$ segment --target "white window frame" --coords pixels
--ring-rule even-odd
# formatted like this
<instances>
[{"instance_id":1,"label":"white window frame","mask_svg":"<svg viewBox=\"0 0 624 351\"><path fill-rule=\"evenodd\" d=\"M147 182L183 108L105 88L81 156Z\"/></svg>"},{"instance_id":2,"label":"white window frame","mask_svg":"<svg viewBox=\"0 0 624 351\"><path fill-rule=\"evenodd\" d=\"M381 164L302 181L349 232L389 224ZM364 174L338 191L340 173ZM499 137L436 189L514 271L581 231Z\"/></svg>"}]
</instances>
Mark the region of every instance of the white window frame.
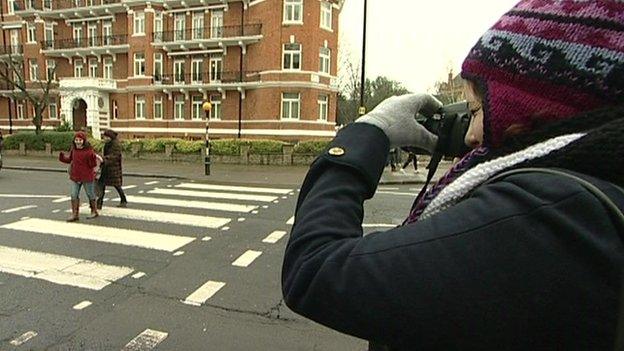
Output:
<instances>
[{"instance_id":1,"label":"white window frame","mask_svg":"<svg viewBox=\"0 0 624 351\"><path fill-rule=\"evenodd\" d=\"M204 76L203 67L203 59L199 59L195 58L196 59L192 59L191 66L191 84L203 84L203 74Z\"/></svg>"},{"instance_id":2,"label":"white window frame","mask_svg":"<svg viewBox=\"0 0 624 351\"><path fill-rule=\"evenodd\" d=\"M174 67L173 74L174 72L174 77L173 79L174 83L180 83L185 84L185 61L183 60L175 60L174 63Z\"/></svg>"},{"instance_id":3,"label":"white window frame","mask_svg":"<svg viewBox=\"0 0 624 351\"><path fill-rule=\"evenodd\" d=\"M320 121L324 121L324 122L328 121L329 111L329 95L319 95L317 99L317 101L319 109L319 113L318 120Z\"/></svg>"},{"instance_id":4,"label":"white window frame","mask_svg":"<svg viewBox=\"0 0 624 351\"><path fill-rule=\"evenodd\" d=\"M52 10L52 0L43 0L43 9L46 10Z\"/></svg>"},{"instance_id":5,"label":"white window frame","mask_svg":"<svg viewBox=\"0 0 624 351\"><path fill-rule=\"evenodd\" d=\"M23 101L19 101L18 103L17 101L16 110L17 118L21 120L25 119L24 118L24 106Z\"/></svg>"},{"instance_id":6,"label":"white window frame","mask_svg":"<svg viewBox=\"0 0 624 351\"><path fill-rule=\"evenodd\" d=\"M46 59L46 79L51 80L56 80L56 70L55 72L56 64L56 60L52 59L48 59L47 61ZM50 77L50 75L52 72L52 77Z\"/></svg>"},{"instance_id":7,"label":"white window frame","mask_svg":"<svg viewBox=\"0 0 624 351\"><path fill-rule=\"evenodd\" d=\"M199 40L204 39L205 31L205 20L204 13L205 12L202 11L198 12L193 12L192 19L192 39L195 40Z\"/></svg>"},{"instance_id":8,"label":"white window frame","mask_svg":"<svg viewBox=\"0 0 624 351\"><path fill-rule=\"evenodd\" d=\"M192 119L195 120L201 120L204 113L203 108L202 110L203 98L201 95L193 95L191 99L192 104Z\"/></svg>"},{"instance_id":9,"label":"white window frame","mask_svg":"<svg viewBox=\"0 0 624 351\"><path fill-rule=\"evenodd\" d=\"M146 75L146 62L145 53L143 52L138 52L133 54L134 60L134 77L145 77Z\"/></svg>"},{"instance_id":10,"label":"white window frame","mask_svg":"<svg viewBox=\"0 0 624 351\"><path fill-rule=\"evenodd\" d=\"M331 51L330 49L325 47L321 47L319 51L319 72L328 75L332 74L331 73Z\"/></svg>"},{"instance_id":11,"label":"white window frame","mask_svg":"<svg viewBox=\"0 0 624 351\"><path fill-rule=\"evenodd\" d=\"M48 118L53 120L58 119L58 113L57 106L56 102L52 102L48 104Z\"/></svg>"},{"instance_id":12,"label":"white window frame","mask_svg":"<svg viewBox=\"0 0 624 351\"><path fill-rule=\"evenodd\" d=\"M112 22L110 21L104 21L102 25L102 45L104 46L113 45L113 37Z\"/></svg>"},{"instance_id":13,"label":"white window frame","mask_svg":"<svg viewBox=\"0 0 624 351\"><path fill-rule=\"evenodd\" d=\"M99 46L97 40L98 33L97 28L97 23L93 22L89 22L87 26L87 33L89 46Z\"/></svg>"},{"instance_id":14,"label":"white window frame","mask_svg":"<svg viewBox=\"0 0 624 351\"><path fill-rule=\"evenodd\" d=\"M82 59L75 59L74 62L74 77L79 78L84 76L84 63Z\"/></svg>"},{"instance_id":15,"label":"white window frame","mask_svg":"<svg viewBox=\"0 0 624 351\"><path fill-rule=\"evenodd\" d=\"M163 97L161 96L154 96L153 109L153 118L156 120L162 120L163 118L164 113L163 102ZM159 111L160 115L158 117L157 111Z\"/></svg>"},{"instance_id":16,"label":"white window frame","mask_svg":"<svg viewBox=\"0 0 624 351\"><path fill-rule=\"evenodd\" d=\"M284 13L283 24L303 24L303 0L283 0L284 4L284 8L283 13Z\"/></svg>"},{"instance_id":17,"label":"white window frame","mask_svg":"<svg viewBox=\"0 0 624 351\"><path fill-rule=\"evenodd\" d=\"M333 31L332 25L333 17L333 5L329 2L325 1L321 1L320 4L320 28L330 31Z\"/></svg>"},{"instance_id":18,"label":"white window frame","mask_svg":"<svg viewBox=\"0 0 624 351\"><path fill-rule=\"evenodd\" d=\"M90 58L88 63L89 65L89 77L92 78L97 78L97 73L98 63L97 58Z\"/></svg>"},{"instance_id":19,"label":"white window frame","mask_svg":"<svg viewBox=\"0 0 624 351\"><path fill-rule=\"evenodd\" d=\"M211 97L210 95L210 100L212 107L210 111L210 120L221 120L222 118L222 103L221 98L220 96L212 95Z\"/></svg>"},{"instance_id":20,"label":"white window frame","mask_svg":"<svg viewBox=\"0 0 624 351\"><path fill-rule=\"evenodd\" d=\"M221 10L216 10L211 12L211 25L210 32L211 38L222 38L224 30L223 29L224 22L223 17L223 11Z\"/></svg>"},{"instance_id":21,"label":"white window frame","mask_svg":"<svg viewBox=\"0 0 624 351\"><path fill-rule=\"evenodd\" d=\"M302 63L302 45L299 43L289 43L283 44L282 57L282 70L289 71L300 71ZM287 57L291 58L290 59L290 63L289 67L286 67ZM295 57L298 56L298 67L295 67ZM298 48L296 51L293 47L297 44Z\"/></svg>"},{"instance_id":22,"label":"white window frame","mask_svg":"<svg viewBox=\"0 0 624 351\"><path fill-rule=\"evenodd\" d=\"M158 83L162 82L164 71L164 56L161 52L156 52L155 54L154 52L153 67L153 74L154 82Z\"/></svg>"},{"instance_id":23,"label":"white window frame","mask_svg":"<svg viewBox=\"0 0 624 351\"><path fill-rule=\"evenodd\" d=\"M222 78L223 68L223 58L221 57L211 57L210 62L210 78L209 76L210 82L220 82Z\"/></svg>"},{"instance_id":24,"label":"white window frame","mask_svg":"<svg viewBox=\"0 0 624 351\"><path fill-rule=\"evenodd\" d=\"M28 23L27 26L27 43L33 44L31 43L36 43L36 27L34 23Z\"/></svg>"},{"instance_id":25,"label":"white window frame","mask_svg":"<svg viewBox=\"0 0 624 351\"><path fill-rule=\"evenodd\" d=\"M186 39L186 14L184 13L178 13L174 15L174 41L182 41Z\"/></svg>"},{"instance_id":26,"label":"white window frame","mask_svg":"<svg viewBox=\"0 0 624 351\"><path fill-rule=\"evenodd\" d=\"M164 23L163 12L155 12L154 14L153 27L153 31L154 41L157 42L161 42L164 29Z\"/></svg>"},{"instance_id":27,"label":"white window frame","mask_svg":"<svg viewBox=\"0 0 624 351\"><path fill-rule=\"evenodd\" d=\"M301 93L282 93L281 98L281 120L300 120L301 106ZM295 95L298 97L296 98L292 97ZM288 108L284 107L288 106Z\"/></svg>"},{"instance_id":28,"label":"white window frame","mask_svg":"<svg viewBox=\"0 0 624 351\"><path fill-rule=\"evenodd\" d=\"M15 13L15 4L16 0L7 0L7 14L11 15Z\"/></svg>"},{"instance_id":29,"label":"white window frame","mask_svg":"<svg viewBox=\"0 0 624 351\"><path fill-rule=\"evenodd\" d=\"M144 120L146 117L146 99L144 95L135 95L135 119L140 120Z\"/></svg>"},{"instance_id":30,"label":"white window frame","mask_svg":"<svg viewBox=\"0 0 624 351\"><path fill-rule=\"evenodd\" d=\"M74 25L73 24L72 29L73 38L77 46L80 46L81 43L83 38L83 29L82 25Z\"/></svg>"},{"instance_id":31,"label":"white window frame","mask_svg":"<svg viewBox=\"0 0 624 351\"><path fill-rule=\"evenodd\" d=\"M39 69L38 63L36 59L30 59L28 63L29 63L29 77L31 81L38 81L39 79Z\"/></svg>"},{"instance_id":32,"label":"white window frame","mask_svg":"<svg viewBox=\"0 0 624 351\"><path fill-rule=\"evenodd\" d=\"M46 42L45 48L51 48L53 47L54 39L54 25L51 23L45 23L44 30L44 36L45 44Z\"/></svg>"},{"instance_id":33,"label":"white window frame","mask_svg":"<svg viewBox=\"0 0 624 351\"><path fill-rule=\"evenodd\" d=\"M136 36L140 36L145 35L145 12L140 11L138 12L134 12L133 19L133 35Z\"/></svg>"},{"instance_id":34,"label":"white window frame","mask_svg":"<svg viewBox=\"0 0 624 351\"><path fill-rule=\"evenodd\" d=\"M105 57L107 58L103 58L103 78L106 79L113 79L113 59L110 57Z\"/></svg>"},{"instance_id":35,"label":"white window frame","mask_svg":"<svg viewBox=\"0 0 624 351\"><path fill-rule=\"evenodd\" d=\"M174 99L174 119L177 120L184 120L184 110L185 100L183 95L176 95Z\"/></svg>"}]
</instances>

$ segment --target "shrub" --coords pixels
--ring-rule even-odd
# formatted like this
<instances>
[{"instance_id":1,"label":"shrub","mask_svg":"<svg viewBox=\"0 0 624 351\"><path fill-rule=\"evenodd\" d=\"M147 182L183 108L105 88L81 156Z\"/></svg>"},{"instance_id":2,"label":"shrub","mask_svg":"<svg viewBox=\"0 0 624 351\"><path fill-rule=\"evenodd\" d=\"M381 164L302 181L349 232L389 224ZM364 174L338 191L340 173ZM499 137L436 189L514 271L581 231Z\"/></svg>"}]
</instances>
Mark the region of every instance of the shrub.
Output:
<instances>
[{"instance_id":1,"label":"shrub","mask_svg":"<svg viewBox=\"0 0 624 351\"><path fill-rule=\"evenodd\" d=\"M282 154L282 146L286 144L285 142L272 140L248 140L242 142L247 142L250 146L250 154L262 155L267 154Z\"/></svg>"},{"instance_id":2,"label":"shrub","mask_svg":"<svg viewBox=\"0 0 624 351\"><path fill-rule=\"evenodd\" d=\"M314 141L306 141L298 143L294 148L294 154L311 155L318 155L322 153L326 149L330 142L325 140L318 140Z\"/></svg>"},{"instance_id":3,"label":"shrub","mask_svg":"<svg viewBox=\"0 0 624 351\"><path fill-rule=\"evenodd\" d=\"M72 125L65 121L64 121L59 125L54 128L55 133L56 132L69 132L73 130Z\"/></svg>"},{"instance_id":4,"label":"shrub","mask_svg":"<svg viewBox=\"0 0 624 351\"><path fill-rule=\"evenodd\" d=\"M242 144L239 140L227 139L221 139L219 140L214 140L210 142L211 146L211 153L215 155L228 156L234 156L240 154L240 145Z\"/></svg>"},{"instance_id":5,"label":"shrub","mask_svg":"<svg viewBox=\"0 0 624 351\"><path fill-rule=\"evenodd\" d=\"M175 145L180 139L168 138L157 138L155 139L146 139L142 140L142 151L147 152L165 152L165 145L171 144Z\"/></svg>"},{"instance_id":6,"label":"shrub","mask_svg":"<svg viewBox=\"0 0 624 351\"><path fill-rule=\"evenodd\" d=\"M183 154L191 154L200 152L204 146L204 142L202 141L184 140L177 140L175 144L175 149L179 152Z\"/></svg>"}]
</instances>

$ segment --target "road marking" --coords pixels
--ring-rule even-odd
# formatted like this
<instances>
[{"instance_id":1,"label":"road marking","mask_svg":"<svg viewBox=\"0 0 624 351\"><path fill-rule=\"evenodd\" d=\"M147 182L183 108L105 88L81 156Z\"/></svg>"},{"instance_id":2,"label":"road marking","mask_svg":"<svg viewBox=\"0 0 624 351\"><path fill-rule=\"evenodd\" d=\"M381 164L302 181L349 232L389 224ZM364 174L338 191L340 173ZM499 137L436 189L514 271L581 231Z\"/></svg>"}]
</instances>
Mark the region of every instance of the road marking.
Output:
<instances>
[{"instance_id":1,"label":"road marking","mask_svg":"<svg viewBox=\"0 0 624 351\"><path fill-rule=\"evenodd\" d=\"M283 196L280 198L284 199L287 199L287 196Z\"/></svg>"},{"instance_id":2,"label":"road marking","mask_svg":"<svg viewBox=\"0 0 624 351\"><path fill-rule=\"evenodd\" d=\"M14 346L19 346L23 344L34 337L38 335L38 333L34 331L28 331L17 338L11 341L10 344Z\"/></svg>"},{"instance_id":3,"label":"road marking","mask_svg":"<svg viewBox=\"0 0 624 351\"><path fill-rule=\"evenodd\" d=\"M164 212L124 208L106 207L99 211L100 216L120 218L153 222L167 223L199 227L215 229L227 224L232 220L228 218L195 215L174 213L172 212Z\"/></svg>"},{"instance_id":4,"label":"road marking","mask_svg":"<svg viewBox=\"0 0 624 351\"><path fill-rule=\"evenodd\" d=\"M294 223L295 217L293 216L285 223L288 225L293 225Z\"/></svg>"},{"instance_id":5,"label":"road marking","mask_svg":"<svg viewBox=\"0 0 624 351\"><path fill-rule=\"evenodd\" d=\"M376 195L377 194L384 194L395 195L412 196L414 197L418 195L414 193L402 192L384 191L377 191Z\"/></svg>"},{"instance_id":6,"label":"road marking","mask_svg":"<svg viewBox=\"0 0 624 351\"><path fill-rule=\"evenodd\" d=\"M64 197L61 195L41 195L21 194L0 194L0 198L33 198L52 199L56 199Z\"/></svg>"},{"instance_id":7,"label":"road marking","mask_svg":"<svg viewBox=\"0 0 624 351\"><path fill-rule=\"evenodd\" d=\"M123 351L146 351L151 350L163 341L168 335L168 333L149 329L147 329L133 339L120 350Z\"/></svg>"},{"instance_id":8,"label":"road marking","mask_svg":"<svg viewBox=\"0 0 624 351\"><path fill-rule=\"evenodd\" d=\"M204 202L200 201L180 200L159 198L135 196L128 196L128 202L133 203L165 206L187 208L196 208L200 209L224 211L235 212L243 212L247 213L258 208L256 206L232 204L226 203ZM114 200L119 200L119 197Z\"/></svg>"},{"instance_id":9,"label":"road marking","mask_svg":"<svg viewBox=\"0 0 624 351\"><path fill-rule=\"evenodd\" d=\"M254 214L258 214L258 212L259 211L255 210L250 213Z\"/></svg>"},{"instance_id":10,"label":"road marking","mask_svg":"<svg viewBox=\"0 0 624 351\"><path fill-rule=\"evenodd\" d=\"M178 251L174 253L173 256L180 256L184 254L186 252L182 251Z\"/></svg>"},{"instance_id":11,"label":"road marking","mask_svg":"<svg viewBox=\"0 0 624 351\"><path fill-rule=\"evenodd\" d=\"M92 302L86 300L79 303L74 306L73 307L74 310L81 310L93 304L92 303Z\"/></svg>"},{"instance_id":12,"label":"road marking","mask_svg":"<svg viewBox=\"0 0 624 351\"><path fill-rule=\"evenodd\" d=\"M62 285L66 285L95 290L100 290L115 281L131 273L133 269L128 267L107 265L92 261L71 257L37 252L0 246L0 271L29 278L39 279Z\"/></svg>"},{"instance_id":13,"label":"road marking","mask_svg":"<svg viewBox=\"0 0 624 351\"><path fill-rule=\"evenodd\" d=\"M227 231L231 228L226 226L220 229L223 231Z\"/></svg>"},{"instance_id":14,"label":"road marking","mask_svg":"<svg viewBox=\"0 0 624 351\"><path fill-rule=\"evenodd\" d=\"M272 202L276 204L279 203L279 200L275 200L275 201Z\"/></svg>"},{"instance_id":15,"label":"road marking","mask_svg":"<svg viewBox=\"0 0 624 351\"><path fill-rule=\"evenodd\" d=\"M143 184L145 185L149 185L147 186L151 185L154 185L159 183L159 181L150 181L152 182L147 182Z\"/></svg>"},{"instance_id":16,"label":"road marking","mask_svg":"<svg viewBox=\"0 0 624 351\"><path fill-rule=\"evenodd\" d=\"M261 251L248 250L232 263L233 266L244 267L248 267L255 259L259 257L262 253Z\"/></svg>"},{"instance_id":17,"label":"road marking","mask_svg":"<svg viewBox=\"0 0 624 351\"><path fill-rule=\"evenodd\" d=\"M143 194L146 192L143 190L138 191L139 194Z\"/></svg>"},{"instance_id":18,"label":"road marking","mask_svg":"<svg viewBox=\"0 0 624 351\"><path fill-rule=\"evenodd\" d=\"M196 306L200 306L215 294L227 284L223 282L212 281L208 281L195 291L186 298L183 303Z\"/></svg>"},{"instance_id":19,"label":"road marking","mask_svg":"<svg viewBox=\"0 0 624 351\"><path fill-rule=\"evenodd\" d=\"M51 201L54 203L60 203L68 201L72 198L69 197L64 197Z\"/></svg>"},{"instance_id":20,"label":"road marking","mask_svg":"<svg viewBox=\"0 0 624 351\"><path fill-rule=\"evenodd\" d=\"M386 191L393 190L399 190L399 188L397 187L379 187L378 190Z\"/></svg>"},{"instance_id":21,"label":"road marking","mask_svg":"<svg viewBox=\"0 0 624 351\"><path fill-rule=\"evenodd\" d=\"M26 209L37 208L37 206L35 205L25 205L27 206L23 206L9 209L1 211L1 213L11 213Z\"/></svg>"},{"instance_id":22,"label":"road marking","mask_svg":"<svg viewBox=\"0 0 624 351\"><path fill-rule=\"evenodd\" d=\"M219 185L205 184L181 183L175 186L177 188L184 188L200 190L207 190L230 191L237 192L260 193L283 194L287 194L293 190L291 189L268 188L258 187L229 186Z\"/></svg>"},{"instance_id":23,"label":"road marking","mask_svg":"<svg viewBox=\"0 0 624 351\"><path fill-rule=\"evenodd\" d=\"M126 185L128 186L123 186L122 188L123 190L127 190L132 189L137 187L137 185Z\"/></svg>"},{"instance_id":24,"label":"road marking","mask_svg":"<svg viewBox=\"0 0 624 351\"><path fill-rule=\"evenodd\" d=\"M277 242L288 233L285 231L275 231L270 234L264 239L263 238L262 242L269 243L273 244Z\"/></svg>"},{"instance_id":25,"label":"road marking","mask_svg":"<svg viewBox=\"0 0 624 351\"><path fill-rule=\"evenodd\" d=\"M124 229L75 223L70 223L41 219L29 219L4 225L0 227L1 228L32 232L49 235L55 235L80 239L111 243L172 252L189 243L196 239L192 237L178 236Z\"/></svg>"},{"instance_id":26,"label":"road marking","mask_svg":"<svg viewBox=\"0 0 624 351\"><path fill-rule=\"evenodd\" d=\"M203 237L201 240L204 241L208 241L212 240L212 237L208 236Z\"/></svg>"},{"instance_id":27,"label":"road marking","mask_svg":"<svg viewBox=\"0 0 624 351\"><path fill-rule=\"evenodd\" d=\"M143 272L138 272L134 274L133 273L132 278L137 279L141 278L147 274Z\"/></svg>"},{"instance_id":28,"label":"road marking","mask_svg":"<svg viewBox=\"0 0 624 351\"><path fill-rule=\"evenodd\" d=\"M229 193L209 192L188 190L166 189L156 188L156 189L148 191L149 194L179 196L187 197L208 198L232 200L266 202L270 202L276 199L276 197L272 196Z\"/></svg>"},{"instance_id":29,"label":"road marking","mask_svg":"<svg viewBox=\"0 0 624 351\"><path fill-rule=\"evenodd\" d=\"M240 222L244 222L245 220L245 218L241 217L242 218L238 218L237 221Z\"/></svg>"},{"instance_id":30,"label":"road marking","mask_svg":"<svg viewBox=\"0 0 624 351\"><path fill-rule=\"evenodd\" d=\"M362 227L365 228L375 228L386 227L393 228L398 226L401 224L363 224Z\"/></svg>"},{"instance_id":31,"label":"road marking","mask_svg":"<svg viewBox=\"0 0 624 351\"><path fill-rule=\"evenodd\" d=\"M51 212L53 213L58 213L62 210L58 209L56 209Z\"/></svg>"},{"instance_id":32,"label":"road marking","mask_svg":"<svg viewBox=\"0 0 624 351\"><path fill-rule=\"evenodd\" d=\"M262 208L264 209L266 209L270 206L266 205L263 205Z\"/></svg>"}]
</instances>

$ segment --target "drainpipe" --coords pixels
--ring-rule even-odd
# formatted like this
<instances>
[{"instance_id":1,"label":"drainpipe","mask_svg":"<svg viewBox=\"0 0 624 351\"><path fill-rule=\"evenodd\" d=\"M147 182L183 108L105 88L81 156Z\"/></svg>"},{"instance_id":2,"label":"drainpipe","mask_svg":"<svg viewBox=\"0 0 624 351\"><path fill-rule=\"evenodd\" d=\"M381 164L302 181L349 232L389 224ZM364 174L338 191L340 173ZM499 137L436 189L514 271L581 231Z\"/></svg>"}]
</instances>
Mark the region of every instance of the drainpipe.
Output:
<instances>
[{"instance_id":1,"label":"drainpipe","mask_svg":"<svg viewBox=\"0 0 624 351\"><path fill-rule=\"evenodd\" d=\"M9 134L12 134L12 106L11 101L13 101L9 98L8 97L8 101L9 123ZM4 18L3 3L4 2L0 1L0 22L4 23ZM2 27L3 45L4 51L6 52L7 45L6 44L6 33L4 29ZM8 74L8 67L7 69L7 76Z\"/></svg>"},{"instance_id":2,"label":"drainpipe","mask_svg":"<svg viewBox=\"0 0 624 351\"><path fill-rule=\"evenodd\" d=\"M238 139L242 138L241 137L242 123L242 91L239 91L239 97L238 120ZM241 45L241 51L239 61L239 72L240 82L242 85L244 76L243 69L243 48ZM244 35L244 19L245 11L244 4L242 4L241 23L241 35Z\"/></svg>"}]
</instances>

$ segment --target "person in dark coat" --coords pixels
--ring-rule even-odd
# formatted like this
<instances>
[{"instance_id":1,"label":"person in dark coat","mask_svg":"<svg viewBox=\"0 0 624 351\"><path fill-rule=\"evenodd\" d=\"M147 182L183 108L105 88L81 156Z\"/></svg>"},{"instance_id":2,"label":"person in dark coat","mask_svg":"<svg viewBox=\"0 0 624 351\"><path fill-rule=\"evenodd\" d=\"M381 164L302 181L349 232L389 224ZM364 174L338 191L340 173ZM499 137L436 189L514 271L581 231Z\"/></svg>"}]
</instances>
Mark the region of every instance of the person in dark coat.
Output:
<instances>
[{"instance_id":1,"label":"person in dark coat","mask_svg":"<svg viewBox=\"0 0 624 351\"><path fill-rule=\"evenodd\" d=\"M105 191L106 186L114 186L120 197L120 203L118 207L127 207L127 200L124 192L122 188L123 183L122 164L122 147L117 137L117 133L110 128L103 133L104 144L103 153L104 163L101 169L101 174L98 181L99 195L97 202L98 209L102 208Z\"/></svg>"},{"instance_id":2,"label":"person in dark coat","mask_svg":"<svg viewBox=\"0 0 624 351\"><path fill-rule=\"evenodd\" d=\"M391 98L338 133L325 152L312 165L301 188L282 270L282 291L286 305L296 312L330 328L371 342L371 350L613 350L618 336L618 319L624 262L624 225L621 212L624 207L624 85L624 2L612 0L523 0L480 39L463 64L462 76L469 81L466 98L474 116L464 141L473 148L421 197L417 198L404 223L391 230L363 235L364 202L375 194L389 148L410 146L432 151L438 139L413 120L416 112L438 108L442 105L429 95L408 95Z\"/></svg>"}]
</instances>

